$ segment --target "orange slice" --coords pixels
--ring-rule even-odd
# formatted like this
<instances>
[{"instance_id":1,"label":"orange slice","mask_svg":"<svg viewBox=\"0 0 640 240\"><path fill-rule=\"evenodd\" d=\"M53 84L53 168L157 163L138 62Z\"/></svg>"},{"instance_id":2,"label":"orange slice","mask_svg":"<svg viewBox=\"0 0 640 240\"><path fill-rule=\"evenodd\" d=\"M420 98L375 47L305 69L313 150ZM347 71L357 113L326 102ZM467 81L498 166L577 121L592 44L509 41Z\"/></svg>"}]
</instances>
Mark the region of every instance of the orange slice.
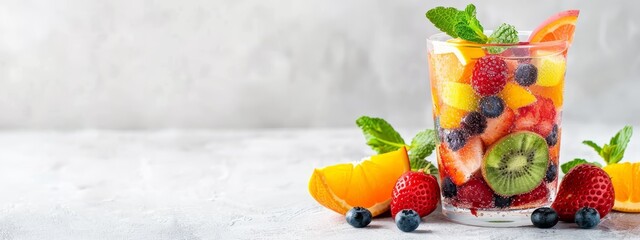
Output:
<instances>
[{"instance_id":1,"label":"orange slice","mask_svg":"<svg viewBox=\"0 0 640 240\"><path fill-rule=\"evenodd\" d=\"M525 88L513 82L507 82L504 88L499 94L505 102L508 107L515 110L521 107L527 106L533 103L538 99Z\"/></svg>"},{"instance_id":2,"label":"orange slice","mask_svg":"<svg viewBox=\"0 0 640 240\"><path fill-rule=\"evenodd\" d=\"M367 208L375 216L385 212L389 209L392 191L397 180L402 174L410 170L409 160L406 149L403 146L400 150L374 156L357 163L350 163L338 164L319 169L315 169L310 179L308 188L310 193L315 200L322 205L334 211L343 215L352 208L358 206Z\"/></svg>"},{"instance_id":3,"label":"orange slice","mask_svg":"<svg viewBox=\"0 0 640 240\"><path fill-rule=\"evenodd\" d=\"M550 41L561 40L567 40L570 44L573 40L574 32L579 13L579 10L568 10L556 14L549 18L534 30L529 39L529 42L533 43Z\"/></svg>"},{"instance_id":4,"label":"orange slice","mask_svg":"<svg viewBox=\"0 0 640 240\"><path fill-rule=\"evenodd\" d=\"M640 163L630 163L622 163L607 165L603 169L611 178L613 184L615 195L615 202L613 208L615 210L625 212L640 212Z\"/></svg>"}]
</instances>

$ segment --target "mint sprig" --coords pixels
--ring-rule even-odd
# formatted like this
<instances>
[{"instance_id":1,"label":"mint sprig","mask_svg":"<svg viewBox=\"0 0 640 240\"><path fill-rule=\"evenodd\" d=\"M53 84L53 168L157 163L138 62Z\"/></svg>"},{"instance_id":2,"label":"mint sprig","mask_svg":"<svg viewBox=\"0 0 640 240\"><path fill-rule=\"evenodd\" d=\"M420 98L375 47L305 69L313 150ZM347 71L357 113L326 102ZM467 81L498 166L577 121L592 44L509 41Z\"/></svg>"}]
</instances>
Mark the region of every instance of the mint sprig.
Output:
<instances>
[{"instance_id":1,"label":"mint sprig","mask_svg":"<svg viewBox=\"0 0 640 240\"><path fill-rule=\"evenodd\" d=\"M446 33L453 38L458 38L477 43L517 43L519 40L517 34L517 32L513 26L505 24L501 25L498 29L500 33L487 37L484 33L484 28L480 23L476 16L476 7L472 4L468 4L464 10L459 10L452 7L437 7L427 11L426 16L438 29ZM511 34L515 31L515 35Z\"/></svg>"},{"instance_id":2,"label":"mint sprig","mask_svg":"<svg viewBox=\"0 0 640 240\"><path fill-rule=\"evenodd\" d=\"M489 36L488 43L499 44L503 44L518 43L519 41L518 32L514 26L504 23L503 23ZM506 47L491 47L487 50L492 54L499 54L506 50Z\"/></svg>"},{"instance_id":3,"label":"mint sprig","mask_svg":"<svg viewBox=\"0 0 640 240\"><path fill-rule=\"evenodd\" d=\"M602 158L607 165L614 164L620 162L624 158L624 154L626 150L628 144L633 133L633 128L630 126L625 126L624 128L617 132L615 136L611 138L608 144L606 143L601 146L590 140L586 140L582 142L584 144L590 147L596 151ZM570 169L580 164L589 163L600 166L597 162L588 162L583 159L575 159L562 165L561 168L563 171L563 173L567 173Z\"/></svg>"},{"instance_id":4,"label":"mint sprig","mask_svg":"<svg viewBox=\"0 0 640 240\"><path fill-rule=\"evenodd\" d=\"M437 167L425 159L432 154L436 146L436 134L434 130L429 129L419 132L412 140L410 145L406 145L404 140L400 135L388 122L381 118L377 118L365 116L362 116L356 120L357 126L361 128L365 137L367 144L375 151L379 154L397 150L402 147L406 147L410 151L408 152L411 169L414 170L424 169L426 173L437 174Z\"/></svg>"}]
</instances>

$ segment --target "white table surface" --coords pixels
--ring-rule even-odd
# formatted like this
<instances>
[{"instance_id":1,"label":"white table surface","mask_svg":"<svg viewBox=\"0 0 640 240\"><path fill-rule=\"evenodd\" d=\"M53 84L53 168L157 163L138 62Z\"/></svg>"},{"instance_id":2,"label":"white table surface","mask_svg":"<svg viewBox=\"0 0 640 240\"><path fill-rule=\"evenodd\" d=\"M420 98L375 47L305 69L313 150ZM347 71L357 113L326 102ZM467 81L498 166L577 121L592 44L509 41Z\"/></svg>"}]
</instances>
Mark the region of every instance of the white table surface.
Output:
<instances>
[{"instance_id":1,"label":"white table surface","mask_svg":"<svg viewBox=\"0 0 640 240\"><path fill-rule=\"evenodd\" d=\"M466 226L448 222L438 210L426 218L416 232L407 234L399 231L389 217L375 219L367 229L354 229L344 222L343 217L318 205L307 192L307 184L313 168L340 162L355 161L371 153L356 127L347 129L247 130L201 131L197 130L125 131L98 131L90 130L66 132L6 131L0 133L0 239L546 239L640 239L640 214L611 213L595 230L579 230L573 224L561 223L553 229L544 230L531 227L501 229ZM622 126L611 126L565 123L561 154L563 162L578 156L596 160L596 155L579 143L588 138L604 142ZM636 160L640 157L640 136L634 136L625 159ZM410 138L417 129L401 131L405 138Z\"/></svg>"}]
</instances>

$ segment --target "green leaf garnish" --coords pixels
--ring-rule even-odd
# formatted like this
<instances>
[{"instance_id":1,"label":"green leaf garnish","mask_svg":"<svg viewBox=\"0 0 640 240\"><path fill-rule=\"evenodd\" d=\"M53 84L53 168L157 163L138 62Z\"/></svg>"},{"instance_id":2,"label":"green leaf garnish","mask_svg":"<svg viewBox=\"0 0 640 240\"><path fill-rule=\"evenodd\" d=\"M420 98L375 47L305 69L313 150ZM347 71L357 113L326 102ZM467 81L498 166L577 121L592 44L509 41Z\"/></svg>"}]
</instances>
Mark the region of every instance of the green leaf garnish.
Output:
<instances>
[{"instance_id":1,"label":"green leaf garnish","mask_svg":"<svg viewBox=\"0 0 640 240\"><path fill-rule=\"evenodd\" d=\"M633 133L633 130L631 126L626 126L618 132L617 132L615 136L611 138L608 144L606 143L602 146L600 146L594 142L590 140L586 140L582 142L584 144L590 147L596 151L603 159L606 164L614 164L620 162L624 156L627 146Z\"/></svg>"},{"instance_id":2,"label":"green leaf garnish","mask_svg":"<svg viewBox=\"0 0 640 240\"><path fill-rule=\"evenodd\" d=\"M451 7L444 8L440 6L427 11L426 16L435 26L437 28L448 35L454 38L458 37L454 29L454 28L458 21L458 15L461 12L455 8Z\"/></svg>"},{"instance_id":3,"label":"green leaf garnish","mask_svg":"<svg viewBox=\"0 0 640 240\"><path fill-rule=\"evenodd\" d=\"M396 150L404 146L405 146L405 142L398 132L387 122L383 119L379 118L374 118L363 116L356 120L356 125L362 129L362 130L368 145L375 151L379 154L385 153Z\"/></svg>"},{"instance_id":4,"label":"green leaf garnish","mask_svg":"<svg viewBox=\"0 0 640 240\"><path fill-rule=\"evenodd\" d=\"M418 170L423 169L426 173L433 174L438 174L437 166L425 159L432 154L436 145L436 131L429 129L419 132L412 140L410 146L406 145L403 139L397 131L384 119L362 116L356 120L356 124L361 128L363 132L368 145L379 154L397 150L403 147L407 147L411 169Z\"/></svg>"},{"instance_id":5,"label":"green leaf garnish","mask_svg":"<svg viewBox=\"0 0 640 240\"><path fill-rule=\"evenodd\" d=\"M436 146L436 131L428 129L418 133L412 140L409 153L410 164L412 169L422 169L434 164L432 164L426 160L426 157L430 156L433 152Z\"/></svg>"},{"instance_id":6,"label":"green leaf garnish","mask_svg":"<svg viewBox=\"0 0 640 240\"><path fill-rule=\"evenodd\" d=\"M488 43L500 44L504 44L517 43L519 42L518 32L514 26L504 23L498 27L489 37ZM507 49L506 47L491 47L487 50L492 54L497 54L501 53Z\"/></svg>"},{"instance_id":7,"label":"green leaf garnish","mask_svg":"<svg viewBox=\"0 0 640 240\"><path fill-rule=\"evenodd\" d=\"M561 165L562 172L565 174L569 172L572 168L581 164L591 164L600 167L602 167L602 165L596 162L589 162L584 159L579 159L577 158L569 162L567 162Z\"/></svg>"}]
</instances>

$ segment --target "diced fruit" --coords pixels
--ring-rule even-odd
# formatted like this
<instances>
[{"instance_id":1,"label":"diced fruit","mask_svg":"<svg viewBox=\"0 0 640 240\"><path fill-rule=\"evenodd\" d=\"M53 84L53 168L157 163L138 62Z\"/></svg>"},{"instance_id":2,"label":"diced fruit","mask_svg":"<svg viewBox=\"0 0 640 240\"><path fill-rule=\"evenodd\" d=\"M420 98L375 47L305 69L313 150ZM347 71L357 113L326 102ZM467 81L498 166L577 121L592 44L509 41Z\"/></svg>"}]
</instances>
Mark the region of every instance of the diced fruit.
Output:
<instances>
[{"instance_id":1,"label":"diced fruit","mask_svg":"<svg viewBox=\"0 0 640 240\"><path fill-rule=\"evenodd\" d=\"M532 94L526 89L513 82L508 82L502 91L499 95L506 103L507 106L512 109L515 110L522 107L530 105L536 101L536 97Z\"/></svg>"},{"instance_id":2,"label":"diced fruit","mask_svg":"<svg viewBox=\"0 0 640 240\"><path fill-rule=\"evenodd\" d=\"M530 192L515 196L513 204L514 207L526 208L527 207L533 207L541 205L548 201L549 193L547 186L543 183L536 188Z\"/></svg>"},{"instance_id":3,"label":"diced fruit","mask_svg":"<svg viewBox=\"0 0 640 240\"><path fill-rule=\"evenodd\" d=\"M416 211L420 217L424 217L434 211L440 199L440 190L436 178L432 175L421 172L407 172L398 179L392 191L391 211L392 217L396 218L396 214L404 209L412 209Z\"/></svg>"},{"instance_id":4,"label":"diced fruit","mask_svg":"<svg viewBox=\"0 0 640 240\"><path fill-rule=\"evenodd\" d=\"M440 126L445 129L453 129L458 128L461 126L461 122L464 116L465 116L469 113L466 111L446 105L443 105L439 116L440 122Z\"/></svg>"},{"instance_id":5,"label":"diced fruit","mask_svg":"<svg viewBox=\"0 0 640 240\"><path fill-rule=\"evenodd\" d=\"M410 165L406 149L404 147L399 150L374 156L357 164L347 163L334 165L319 169L315 169L311 177L308 188L310 193L315 200L322 205L342 215L355 206L360 206L368 209L372 214L372 216L376 216L388 210L391 200L391 193L398 178L404 173L410 170Z\"/></svg>"},{"instance_id":6,"label":"diced fruit","mask_svg":"<svg viewBox=\"0 0 640 240\"><path fill-rule=\"evenodd\" d=\"M505 197L498 195L494 195L494 201L495 207L500 208L504 208L508 207L512 204L513 198L514 197Z\"/></svg>"},{"instance_id":7,"label":"diced fruit","mask_svg":"<svg viewBox=\"0 0 640 240\"><path fill-rule=\"evenodd\" d=\"M529 40L529 42L534 43L540 42L562 40L567 40L570 44L573 39L575 29L575 25L579 14L579 10L567 10L569 11L564 11L552 16L546 20L531 33Z\"/></svg>"},{"instance_id":8,"label":"diced fruit","mask_svg":"<svg viewBox=\"0 0 640 240\"><path fill-rule=\"evenodd\" d=\"M595 227L600 223L600 219L601 217L599 213L596 209L588 207L583 207L576 212L575 217L575 221L577 225L581 228L586 229L591 229Z\"/></svg>"},{"instance_id":9,"label":"diced fruit","mask_svg":"<svg viewBox=\"0 0 640 240\"><path fill-rule=\"evenodd\" d=\"M563 103L563 97L564 81L561 81L561 83L551 87L545 87L534 85L530 86L529 89L533 94L547 98L552 100L555 107L558 108L562 107Z\"/></svg>"},{"instance_id":10,"label":"diced fruit","mask_svg":"<svg viewBox=\"0 0 640 240\"><path fill-rule=\"evenodd\" d=\"M404 209L397 214L394 219L395 219L396 226L402 231L405 232L411 232L417 229L420 223L421 219L421 218L418 213L411 209Z\"/></svg>"},{"instance_id":11,"label":"diced fruit","mask_svg":"<svg viewBox=\"0 0 640 240\"><path fill-rule=\"evenodd\" d=\"M463 65L458 59L455 54L451 53L446 53L442 54L433 54L430 60L434 67L434 76L436 81L443 82L453 82L470 83L471 78L473 69L473 64ZM475 62L474 59L471 63Z\"/></svg>"},{"instance_id":12,"label":"diced fruit","mask_svg":"<svg viewBox=\"0 0 640 240\"><path fill-rule=\"evenodd\" d=\"M513 126L515 119L515 115L512 110L507 108L498 118L489 118L487 121L487 127L484 133L480 136L485 145L485 146L489 146L501 138L508 134L511 130Z\"/></svg>"},{"instance_id":13,"label":"diced fruit","mask_svg":"<svg viewBox=\"0 0 640 240\"><path fill-rule=\"evenodd\" d=\"M494 194L484 181L480 178L473 178L459 188L458 193L457 200L456 204L461 207L484 208L489 208L493 207L493 202Z\"/></svg>"},{"instance_id":14,"label":"diced fruit","mask_svg":"<svg viewBox=\"0 0 640 240\"><path fill-rule=\"evenodd\" d=\"M520 194L527 193L539 186L545 175L549 161L549 156L548 147L544 138L534 133L525 131L513 133L504 137L487 150L481 169L483 177L490 187L495 193L506 197Z\"/></svg>"},{"instance_id":15,"label":"diced fruit","mask_svg":"<svg viewBox=\"0 0 640 240\"><path fill-rule=\"evenodd\" d=\"M572 169L564 176L555 200L551 207L559 213L560 220L568 222L574 222L575 214L581 207L591 207L596 209L600 214L601 218L605 217L611 210L614 204L614 192L611 180L607 173L598 167L590 164L580 164Z\"/></svg>"},{"instance_id":16,"label":"diced fruit","mask_svg":"<svg viewBox=\"0 0 640 240\"><path fill-rule=\"evenodd\" d=\"M451 198L456 196L457 194L457 187L453 182L450 177L445 177L442 184L442 192L444 197L447 198Z\"/></svg>"},{"instance_id":17,"label":"diced fruit","mask_svg":"<svg viewBox=\"0 0 640 240\"><path fill-rule=\"evenodd\" d=\"M457 57L460 64L464 66L469 65L473 65L472 62L476 59L483 57L485 55L485 51L478 44L460 39L455 38L446 41L449 43L443 44L434 45L434 53L437 54L453 53Z\"/></svg>"},{"instance_id":18,"label":"diced fruit","mask_svg":"<svg viewBox=\"0 0 640 240\"><path fill-rule=\"evenodd\" d=\"M488 96L481 98L479 105L481 113L486 117L489 118L494 118L500 116L504 110L504 102L500 97L496 96Z\"/></svg>"},{"instance_id":19,"label":"diced fruit","mask_svg":"<svg viewBox=\"0 0 640 240\"><path fill-rule=\"evenodd\" d=\"M481 114L478 112L471 112L465 116L462 120L462 126L466 132L470 134L470 135L474 135L483 133L487 126L487 121L485 117Z\"/></svg>"},{"instance_id":20,"label":"diced fruit","mask_svg":"<svg viewBox=\"0 0 640 240\"><path fill-rule=\"evenodd\" d=\"M485 96L494 95L500 92L505 86L507 78L507 64L502 58L491 55L483 57L477 61L474 67L471 84L476 93L481 96Z\"/></svg>"},{"instance_id":21,"label":"diced fruit","mask_svg":"<svg viewBox=\"0 0 640 240\"><path fill-rule=\"evenodd\" d=\"M346 217L345 217L347 222L352 226L356 228L361 228L365 227L370 224L371 220L372 220L372 216L371 212L367 209L362 207L355 207L353 208L347 212Z\"/></svg>"},{"instance_id":22,"label":"diced fruit","mask_svg":"<svg viewBox=\"0 0 640 240\"><path fill-rule=\"evenodd\" d=\"M463 110L470 111L474 111L477 107L478 102L478 98L473 89L471 85L462 83L452 82L441 82L440 85L440 90L438 91L441 96L443 103L456 108Z\"/></svg>"},{"instance_id":23,"label":"diced fruit","mask_svg":"<svg viewBox=\"0 0 640 240\"><path fill-rule=\"evenodd\" d=\"M519 85L524 86L528 86L532 85L536 82L538 74L538 70L537 69L533 64L527 63L523 63L518 65L515 71L514 75L514 79Z\"/></svg>"},{"instance_id":24,"label":"diced fruit","mask_svg":"<svg viewBox=\"0 0 640 240\"><path fill-rule=\"evenodd\" d=\"M541 208L539 208L534 211L531 216L531 220L534 226L538 227L539 228L550 228L554 226L558 223L558 215L556 211L551 208L545 207Z\"/></svg>"},{"instance_id":25,"label":"diced fruit","mask_svg":"<svg viewBox=\"0 0 640 240\"><path fill-rule=\"evenodd\" d=\"M466 143L468 136L468 134L463 130L457 129L459 130L453 130L446 134L445 139L445 141L450 149L454 151L456 151L462 148L463 148Z\"/></svg>"},{"instance_id":26,"label":"diced fruit","mask_svg":"<svg viewBox=\"0 0 640 240\"><path fill-rule=\"evenodd\" d=\"M552 162L549 166L545 175L545 181L549 183L554 181L556 178L558 174L558 169L556 164Z\"/></svg>"},{"instance_id":27,"label":"diced fruit","mask_svg":"<svg viewBox=\"0 0 640 240\"><path fill-rule=\"evenodd\" d=\"M552 56L542 57L537 59L538 67L538 76L536 85L549 87L550 86L555 86L562 82L564 78L566 69L566 63L563 55Z\"/></svg>"},{"instance_id":28,"label":"diced fruit","mask_svg":"<svg viewBox=\"0 0 640 240\"><path fill-rule=\"evenodd\" d=\"M555 124L556 116L556 111L554 106L551 100L539 96L534 104L518 109L518 112L515 124L515 130L521 130L532 131L537 133L543 136L548 136L552 131Z\"/></svg>"},{"instance_id":29,"label":"diced fruit","mask_svg":"<svg viewBox=\"0 0 640 240\"><path fill-rule=\"evenodd\" d=\"M551 132L545 139L547 143L549 146L553 146L556 145L558 138L558 125L556 124L554 124Z\"/></svg>"},{"instance_id":30,"label":"diced fruit","mask_svg":"<svg viewBox=\"0 0 640 240\"><path fill-rule=\"evenodd\" d=\"M627 162L621 163L606 165L603 169L611 178L611 179L615 193L615 202L613 208L614 210L624 212L640 212L640 163L630 163Z\"/></svg>"},{"instance_id":31,"label":"diced fruit","mask_svg":"<svg viewBox=\"0 0 640 240\"><path fill-rule=\"evenodd\" d=\"M479 137L470 137L465 146L457 151L454 151L448 148L446 144L440 144L437 152L445 172L458 187L463 184L476 172L477 172L482 162L483 156L483 144Z\"/></svg>"}]
</instances>

